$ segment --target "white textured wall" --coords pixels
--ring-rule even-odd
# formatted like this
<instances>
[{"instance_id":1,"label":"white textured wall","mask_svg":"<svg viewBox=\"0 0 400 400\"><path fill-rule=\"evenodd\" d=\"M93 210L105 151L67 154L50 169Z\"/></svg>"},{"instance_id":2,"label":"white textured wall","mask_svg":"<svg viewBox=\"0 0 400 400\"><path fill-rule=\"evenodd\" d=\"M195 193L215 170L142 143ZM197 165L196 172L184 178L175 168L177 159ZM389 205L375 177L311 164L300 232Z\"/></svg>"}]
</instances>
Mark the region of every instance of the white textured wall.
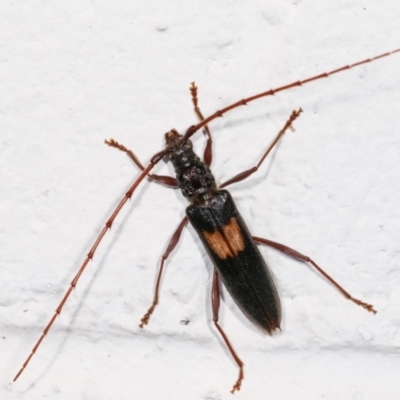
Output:
<instances>
[{"instance_id":1,"label":"white textured wall","mask_svg":"<svg viewBox=\"0 0 400 400\"><path fill-rule=\"evenodd\" d=\"M202 112L206 115L243 97L400 47L399 2L381 0L322 2L317 0L283 1L134 1L72 1L2 2L0 21L0 355L0 399L231 399L230 389L237 376L237 368L212 327L209 296L211 265L192 229L188 229L171 260L162 286L161 303L145 331L138 328L138 321L151 303L156 267L169 239L187 204L179 193L146 183L120 215L32 363L16 383L10 383L41 332L107 217L139 172L124 155L102 144L110 136L132 148L144 162L163 146L163 133L173 127L182 131L195 122L188 92L189 82L197 81ZM380 313L374 316L347 301L311 269L272 250L262 250L275 275L284 306L282 332L268 338L251 326L226 297L221 310L221 321L245 365L245 381L237 399L400 399L399 234L400 179L399 162L400 53L379 61L243 107L210 125L215 139L213 170L219 181L253 165L294 108L303 107L304 113L259 174L230 189L253 233L285 243L313 257L351 293L374 304ZM200 133L194 141L200 150L204 142ZM169 165L157 169L172 172Z\"/></svg>"}]
</instances>

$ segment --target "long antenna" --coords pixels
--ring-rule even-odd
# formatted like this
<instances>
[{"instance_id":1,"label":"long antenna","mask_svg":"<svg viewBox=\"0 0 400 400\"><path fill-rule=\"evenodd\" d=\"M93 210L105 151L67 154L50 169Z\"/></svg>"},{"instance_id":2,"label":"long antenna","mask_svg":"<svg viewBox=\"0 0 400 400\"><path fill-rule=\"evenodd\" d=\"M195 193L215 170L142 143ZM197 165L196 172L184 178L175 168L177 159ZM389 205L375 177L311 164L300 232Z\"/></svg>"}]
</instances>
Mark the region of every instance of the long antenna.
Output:
<instances>
[{"instance_id":1,"label":"long antenna","mask_svg":"<svg viewBox=\"0 0 400 400\"><path fill-rule=\"evenodd\" d=\"M400 48L399 48L392 51L384 53L374 57L338 68L306 79L297 81L274 89L270 89L266 91L238 101L222 109L215 112L197 124L188 128L182 140L184 141L188 139L197 131L206 125L211 121L222 116L229 111L241 106L247 105L249 103L260 98L274 95L279 92L287 90L291 88L304 85L316 80L326 78L340 72L354 68L361 65L376 61L377 60L394 54L400 52Z\"/></svg>"}]
</instances>

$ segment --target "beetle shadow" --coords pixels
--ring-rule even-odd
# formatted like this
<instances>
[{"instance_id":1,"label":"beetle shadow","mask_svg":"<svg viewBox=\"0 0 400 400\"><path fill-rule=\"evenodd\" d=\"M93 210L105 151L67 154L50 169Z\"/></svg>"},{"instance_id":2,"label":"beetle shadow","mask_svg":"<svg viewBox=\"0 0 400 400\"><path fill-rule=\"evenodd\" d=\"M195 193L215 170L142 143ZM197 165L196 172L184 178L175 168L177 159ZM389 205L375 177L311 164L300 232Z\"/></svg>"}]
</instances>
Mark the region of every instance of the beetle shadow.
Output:
<instances>
[{"instance_id":1,"label":"beetle shadow","mask_svg":"<svg viewBox=\"0 0 400 400\"><path fill-rule=\"evenodd\" d=\"M66 327L60 329L63 337L57 346L54 355L34 381L24 390L21 393L27 392L36 386L36 382L40 381L52 367L56 361L58 357L63 351L71 333L76 333L75 324L82 308L85 307L85 301L89 295L95 282L100 274L102 273L111 252L124 230L126 224L129 220L131 215L137 207L141 204L143 196L147 191L144 187L144 190L140 190L133 196L129 202L130 206L125 216L116 227L113 224L113 236L103 251L101 258L96 259L96 254L89 263L86 268L92 263L94 258L96 260L95 271L78 298L76 296L77 303ZM106 225L104 220L94 232L86 241L82 246L82 251L75 259L72 265L81 265L88 253L88 249L92 247L94 242L98 236L100 231ZM60 293L60 298L57 304L60 302L62 297L66 292L70 285L65 284L66 281L71 282L71 275L67 271L64 276L62 287L56 294ZM115 204L111 205L105 213L108 217L112 214L120 200ZM77 267L71 268L76 275ZM52 329L57 330L57 326L53 324ZM75 293L75 288L68 299ZM129 183L128 188L133 184ZM61 313L67 311L63 309ZM51 335L52 330L48 331ZM109 235L111 232L107 232Z\"/></svg>"}]
</instances>

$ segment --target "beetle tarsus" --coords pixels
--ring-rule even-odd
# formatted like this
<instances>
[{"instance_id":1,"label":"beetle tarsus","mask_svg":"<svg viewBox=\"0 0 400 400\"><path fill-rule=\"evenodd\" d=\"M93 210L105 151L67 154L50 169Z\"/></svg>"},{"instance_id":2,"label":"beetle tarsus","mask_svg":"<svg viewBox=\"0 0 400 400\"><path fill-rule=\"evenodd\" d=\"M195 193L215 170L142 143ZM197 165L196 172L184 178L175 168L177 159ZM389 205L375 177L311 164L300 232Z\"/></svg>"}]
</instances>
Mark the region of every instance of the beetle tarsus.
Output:
<instances>
[{"instance_id":1,"label":"beetle tarsus","mask_svg":"<svg viewBox=\"0 0 400 400\"><path fill-rule=\"evenodd\" d=\"M235 392L240 390L242 381L244 377L243 368L244 367L240 366L239 376L236 382L232 388L231 393L234 394Z\"/></svg>"},{"instance_id":2,"label":"beetle tarsus","mask_svg":"<svg viewBox=\"0 0 400 400\"><path fill-rule=\"evenodd\" d=\"M153 304L146 313L141 319L139 326L141 328L148 324L150 317L152 314L155 308L155 304Z\"/></svg>"},{"instance_id":3,"label":"beetle tarsus","mask_svg":"<svg viewBox=\"0 0 400 400\"><path fill-rule=\"evenodd\" d=\"M374 314L378 313L377 312L374 308L373 305L366 303L352 297L348 298L356 304L362 307L368 311Z\"/></svg>"}]
</instances>

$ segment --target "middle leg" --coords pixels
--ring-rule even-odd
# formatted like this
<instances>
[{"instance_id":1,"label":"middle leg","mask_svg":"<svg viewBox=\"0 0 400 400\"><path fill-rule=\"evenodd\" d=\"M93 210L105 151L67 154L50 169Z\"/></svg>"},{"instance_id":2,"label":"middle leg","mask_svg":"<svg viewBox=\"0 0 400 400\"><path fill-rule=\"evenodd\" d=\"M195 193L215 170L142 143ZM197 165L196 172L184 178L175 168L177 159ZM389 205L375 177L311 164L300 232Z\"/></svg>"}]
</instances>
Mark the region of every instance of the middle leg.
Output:
<instances>
[{"instance_id":1,"label":"middle leg","mask_svg":"<svg viewBox=\"0 0 400 400\"><path fill-rule=\"evenodd\" d=\"M161 280L165 262L178 243L184 228L188 222L188 218L185 216L177 228L172 236L165 252L163 255L157 277L153 300L152 304L146 313L142 318L138 327L142 328L147 325L152 314L159 301L159 292Z\"/></svg>"},{"instance_id":2,"label":"middle leg","mask_svg":"<svg viewBox=\"0 0 400 400\"><path fill-rule=\"evenodd\" d=\"M375 314L377 311L373 307L373 306L360 300L353 297L340 285L332 278L308 256L304 255L293 249L285 245L266 239L258 237L253 237L254 241L274 248L286 254L291 257L302 261L310 264L329 281L342 293L345 298L366 309L366 310Z\"/></svg>"}]
</instances>

